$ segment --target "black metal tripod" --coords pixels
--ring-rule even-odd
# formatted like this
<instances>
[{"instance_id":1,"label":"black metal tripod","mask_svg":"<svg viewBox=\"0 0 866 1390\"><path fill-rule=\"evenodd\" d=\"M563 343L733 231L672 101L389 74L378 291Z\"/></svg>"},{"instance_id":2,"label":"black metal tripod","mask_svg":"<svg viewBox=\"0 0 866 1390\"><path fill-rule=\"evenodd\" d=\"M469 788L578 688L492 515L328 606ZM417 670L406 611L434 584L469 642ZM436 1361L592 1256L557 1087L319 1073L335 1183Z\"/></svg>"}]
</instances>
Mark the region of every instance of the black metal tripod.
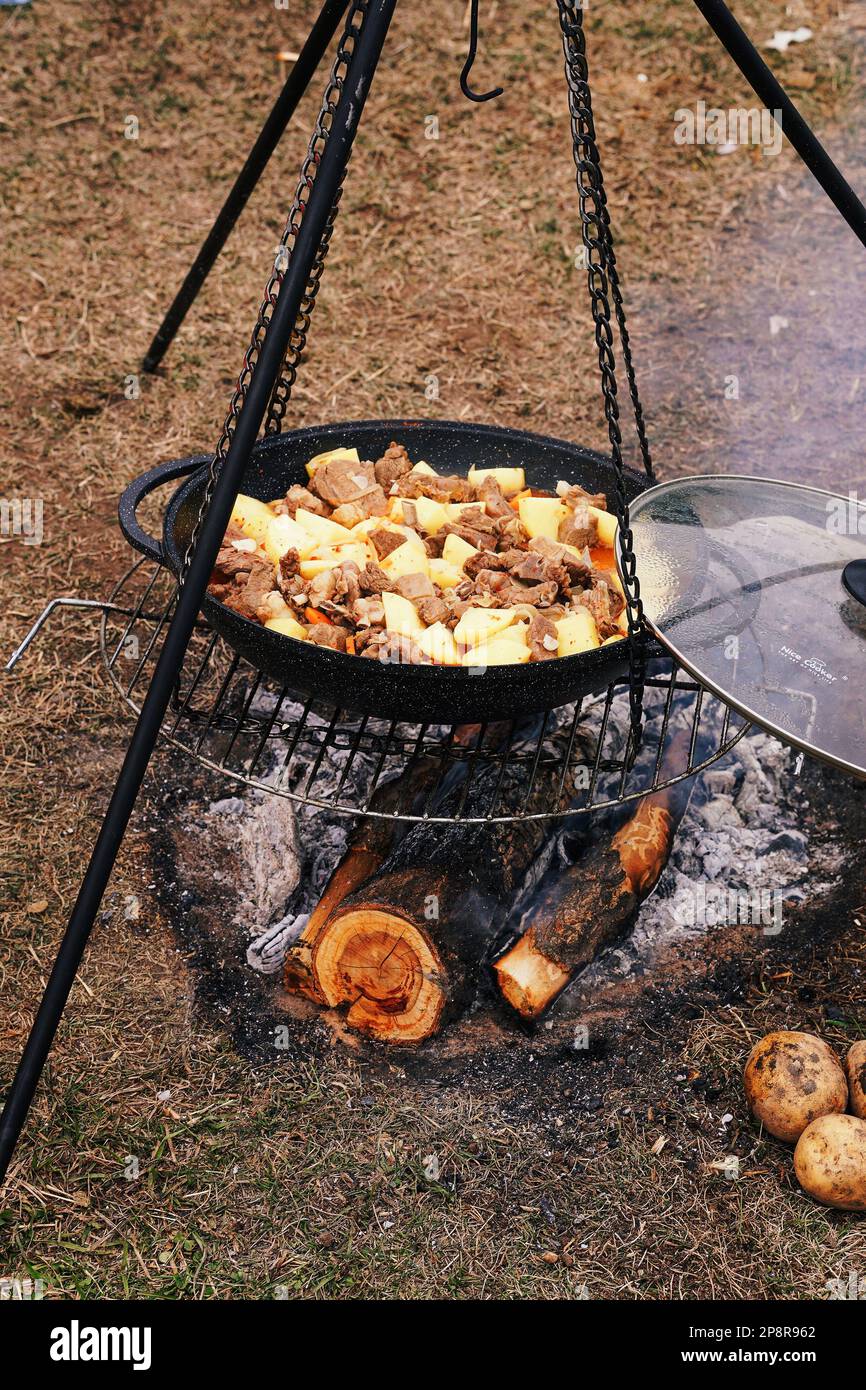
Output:
<instances>
[{"instance_id":1,"label":"black metal tripod","mask_svg":"<svg viewBox=\"0 0 866 1390\"><path fill-rule=\"evenodd\" d=\"M343 15L348 12L341 42L346 69L336 102L323 107L325 138L311 146L293 214L288 263L272 276L221 442L216 452L209 498L187 559L164 643L79 893L0 1120L0 1181L5 1175L60 1020L162 724L218 550L251 455L289 354L303 341L354 138L397 0L325 0L320 16L226 202L146 355L145 370L154 370L175 335L302 96ZM765 105L781 113L784 132L855 233L866 245L866 210L720 0L694 0ZM569 8L581 22L579 6Z\"/></svg>"}]
</instances>

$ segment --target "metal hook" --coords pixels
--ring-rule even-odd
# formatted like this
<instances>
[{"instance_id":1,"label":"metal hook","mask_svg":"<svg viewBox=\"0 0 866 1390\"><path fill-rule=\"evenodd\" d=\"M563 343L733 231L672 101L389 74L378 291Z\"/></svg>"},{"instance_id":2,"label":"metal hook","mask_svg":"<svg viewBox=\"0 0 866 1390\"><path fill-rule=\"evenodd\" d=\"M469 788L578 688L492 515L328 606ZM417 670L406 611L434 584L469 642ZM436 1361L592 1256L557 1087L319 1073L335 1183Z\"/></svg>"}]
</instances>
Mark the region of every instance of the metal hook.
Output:
<instances>
[{"instance_id":1,"label":"metal hook","mask_svg":"<svg viewBox=\"0 0 866 1390\"><path fill-rule=\"evenodd\" d=\"M474 92L468 85L468 79L477 54L479 22L479 0L470 0L470 42L469 51L460 78L460 84L463 94L473 102L482 103L495 98L503 94L503 88L497 87L483 94Z\"/></svg>"}]
</instances>

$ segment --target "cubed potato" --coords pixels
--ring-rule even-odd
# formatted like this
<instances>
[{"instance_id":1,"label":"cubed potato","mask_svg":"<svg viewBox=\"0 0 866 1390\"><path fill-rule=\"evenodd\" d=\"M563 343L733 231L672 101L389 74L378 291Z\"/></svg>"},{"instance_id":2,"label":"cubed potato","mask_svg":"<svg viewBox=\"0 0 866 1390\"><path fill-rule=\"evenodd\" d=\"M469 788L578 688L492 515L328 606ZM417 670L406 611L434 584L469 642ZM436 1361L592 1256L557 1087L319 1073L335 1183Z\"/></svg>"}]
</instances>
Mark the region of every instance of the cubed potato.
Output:
<instances>
[{"instance_id":1,"label":"cubed potato","mask_svg":"<svg viewBox=\"0 0 866 1390\"><path fill-rule=\"evenodd\" d=\"M501 641L509 641L523 645L528 645L528 623L524 622L515 622L497 634L495 639L497 643Z\"/></svg>"},{"instance_id":2,"label":"cubed potato","mask_svg":"<svg viewBox=\"0 0 866 1390\"><path fill-rule=\"evenodd\" d=\"M243 531L245 536L254 540L264 548L269 527L274 520L274 514L269 505L255 498L240 494L235 501L230 520L233 524Z\"/></svg>"},{"instance_id":3,"label":"cubed potato","mask_svg":"<svg viewBox=\"0 0 866 1390\"><path fill-rule=\"evenodd\" d=\"M414 499L393 498L391 502L398 505L392 514L394 520L408 525L410 513L406 513L405 504L414 509L420 529L429 534L434 534L448 522L449 518L445 506L441 503L425 497Z\"/></svg>"},{"instance_id":4,"label":"cubed potato","mask_svg":"<svg viewBox=\"0 0 866 1390\"><path fill-rule=\"evenodd\" d=\"M335 568L348 561L354 562L361 569L367 564L368 552L365 546L348 545L337 548L322 548L300 562L299 571L303 579L310 580L327 570Z\"/></svg>"},{"instance_id":5,"label":"cubed potato","mask_svg":"<svg viewBox=\"0 0 866 1390\"><path fill-rule=\"evenodd\" d=\"M272 516L265 535L264 548L269 559L275 564L292 547L302 559L310 555L318 543L312 535L287 515Z\"/></svg>"},{"instance_id":6,"label":"cubed potato","mask_svg":"<svg viewBox=\"0 0 866 1390\"><path fill-rule=\"evenodd\" d=\"M456 534L449 534L445 540L442 553L442 559L448 564L457 569L462 571L467 560L473 555L478 553L477 549Z\"/></svg>"},{"instance_id":7,"label":"cubed potato","mask_svg":"<svg viewBox=\"0 0 866 1390\"><path fill-rule=\"evenodd\" d=\"M503 664L526 664L530 659L530 651L528 646L521 643L505 640L504 634L472 648L464 654L461 665L475 668Z\"/></svg>"},{"instance_id":8,"label":"cubed potato","mask_svg":"<svg viewBox=\"0 0 866 1390\"><path fill-rule=\"evenodd\" d=\"M455 666L461 664L461 658L459 650L451 632L443 623L439 622L432 625L416 637L417 645L430 659L439 664Z\"/></svg>"},{"instance_id":9,"label":"cubed potato","mask_svg":"<svg viewBox=\"0 0 866 1390\"><path fill-rule=\"evenodd\" d=\"M499 609L469 608L461 617L454 630L455 640L463 646L475 646L483 642L490 642L498 634L514 622L517 615L515 609Z\"/></svg>"},{"instance_id":10,"label":"cubed potato","mask_svg":"<svg viewBox=\"0 0 866 1390\"><path fill-rule=\"evenodd\" d=\"M415 464L411 470L412 473L430 475L436 476L436 471L427 462L422 460Z\"/></svg>"},{"instance_id":11,"label":"cubed potato","mask_svg":"<svg viewBox=\"0 0 866 1390\"><path fill-rule=\"evenodd\" d=\"M601 645L595 620L587 608L579 608L555 623L559 641L558 656L563 657L594 649Z\"/></svg>"},{"instance_id":12,"label":"cubed potato","mask_svg":"<svg viewBox=\"0 0 866 1390\"><path fill-rule=\"evenodd\" d=\"M280 616L267 621L264 626L269 629L300 640L308 640L308 636L305 628L291 616Z\"/></svg>"},{"instance_id":13,"label":"cubed potato","mask_svg":"<svg viewBox=\"0 0 866 1390\"><path fill-rule=\"evenodd\" d=\"M395 580L406 575L420 573L429 576L429 561L425 551L419 549L407 540L379 562L381 569L388 575L389 579Z\"/></svg>"},{"instance_id":14,"label":"cubed potato","mask_svg":"<svg viewBox=\"0 0 866 1390\"><path fill-rule=\"evenodd\" d=\"M339 448L326 451L311 458L306 465L307 474L311 478L318 467L336 458L347 458L356 463L360 462L357 447Z\"/></svg>"},{"instance_id":15,"label":"cubed potato","mask_svg":"<svg viewBox=\"0 0 866 1390\"><path fill-rule=\"evenodd\" d=\"M606 639L602 644L604 646L619 642L625 639L624 638L623 634L617 633Z\"/></svg>"},{"instance_id":16,"label":"cubed potato","mask_svg":"<svg viewBox=\"0 0 866 1390\"><path fill-rule=\"evenodd\" d=\"M541 498L529 496L521 498L518 505L520 520L531 538L543 536L553 540L558 540L559 526L567 514L567 508L556 498Z\"/></svg>"},{"instance_id":17,"label":"cubed potato","mask_svg":"<svg viewBox=\"0 0 866 1390\"><path fill-rule=\"evenodd\" d=\"M338 543L350 543L353 539L353 535L350 529L321 516L299 507L295 514L295 522L311 535L317 542L331 545Z\"/></svg>"},{"instance_id":18,"label":"cubed potato","mask_svg":"<svg viewBox=\"0 0 866 1390\"><path fill-rule=\"evenodd\" d=\"M492 478L506 497L511 497L525 488L525 473L523 467L499 467L487 469L477 469L473 467L468 471L468 481L476 487L487 478Z\"/></svg>"},{"instance_id":19,"label":"cubed potato","mask_svg":"<svg viewBox=\"0 0 866 1390\"><path fill-rule=\"evenodd\" d=\"M449 503L443 504L449 520L453 522L460 523L464 513L470 510L483 510L483 504L477 501L471 502Z\"/></svg>"},{"instance_id":20,"label":"cubed potato","mask_svg":"<svg viewBox=\"0 0 866 1390\"><path fill-rule=\"evenodd\" d=\"M386 627L389 631L413 637L424 631L424 625L414 604L409 600L397 594L387 592L382 594L382 601L384 606Z\"/></svg>"},{"instance_id":21,"label":"cubed potato","mask_svg":"<svg viewBox=\"0 0 866 1390\"><path fill-rule=\"evenodd\" d=\"M597 523L599 545L609 548L614 548L618 522L616 516L612 513L590 505L588 510Z\"/></svg>"},{"instance_id":22,"label":"cubed potato","mask_svg":"<svg viewBox=\"0 0 866 1390\"><path fill-rule=\"evenodd\" d=\"M466 577L462 571L441 558L429 558L429 575L432 581L442 589L452 588L463 582Z\"/></svg>"}]
</instances>

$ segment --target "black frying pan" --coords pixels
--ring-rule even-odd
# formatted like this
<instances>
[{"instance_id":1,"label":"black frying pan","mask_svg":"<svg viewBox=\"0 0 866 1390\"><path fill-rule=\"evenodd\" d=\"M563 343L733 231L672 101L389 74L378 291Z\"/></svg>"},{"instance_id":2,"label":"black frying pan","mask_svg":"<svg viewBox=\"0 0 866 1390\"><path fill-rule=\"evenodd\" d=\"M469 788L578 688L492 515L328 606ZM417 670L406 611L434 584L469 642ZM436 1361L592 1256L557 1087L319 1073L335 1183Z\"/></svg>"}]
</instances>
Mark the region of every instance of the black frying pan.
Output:
<instances>
[{"instance_id":1,"label":"black frying pan","mask_svg":"<svg viewBox=\"0 0 866 1390\"><path fill-rule=\"evenodd\" d=\"M386 664L291 639L242 617L208 595L201 606L206 619L237 653L302 697L319 696L344 708L412 721L462 722L514 716L555 707L599 690L628 668L628 641L565 658L516 666L493 666L480 673L462 668ZM601 455L552 438L491 426L456 422L397 419L316 426L271 437L259 442L247 470L243 491L264 501L284 495L291 483L307 483L306 460L330 447L356 446L362 459L378 459L393 439L405 445L414 463L424 459L438 472L465 475L470 467L525 466L527 486L552 490L559 478L607 495L613 510L614 466ZM163 464L133 481L119 501L119 521L124 534L135 548L178 573L199 510L210 455ZM142 530L135 512L145 496L164 483L186 476L167 507L161 544ZM645 477L629 470L624 481L629 501L648 485Z\"/></svg>"}]
</instances>

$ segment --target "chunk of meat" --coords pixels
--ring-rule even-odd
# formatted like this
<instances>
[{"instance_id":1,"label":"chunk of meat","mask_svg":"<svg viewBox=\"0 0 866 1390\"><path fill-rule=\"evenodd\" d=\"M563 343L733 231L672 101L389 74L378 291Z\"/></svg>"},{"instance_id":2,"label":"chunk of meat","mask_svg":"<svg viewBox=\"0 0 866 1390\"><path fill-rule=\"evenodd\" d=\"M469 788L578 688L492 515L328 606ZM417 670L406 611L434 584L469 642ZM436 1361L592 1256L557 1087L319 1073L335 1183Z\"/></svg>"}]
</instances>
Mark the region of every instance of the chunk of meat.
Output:
<instances>
[{"instance_id":1,"label":"chunk of meat","mask_svg":"<svg viewBox=\"0 0 866 1390\"><path fill-rule=\"evenodd\" d=\"M532 658L536 660L546 660L558 655L558 635L553 622L550 617L536 611L533 615L530 622L527 637Z\"/></svg>"},{"instance_id":2,"label":"chunk of meat","mask_svg":"<svg viewBox=\"0 0 866 1390\"><path fill-rule=\"evenodd\" d=\"M463 566L464 573L471 578L475 578L482 570L499 571L505 571L509 569L509 564L506 555L483 549L476 554L468 557ZM524 552L519 552L522 558Z\"/></svg>"},{"instance_id":3,"label":"chunk of meat","mask_svg":"<svg viewBox=\"0 0 866 1390\"><path fill-rule=\"evenodd\" d=\"M384 606L380 596L376 595L357 598L351 608L351 614L356 624L360 627L379 627L383 625L385 620Z\"/></svg>"},{"instance_id":4,"label":"chunk of meat","mask_svg":"<svg viewBox=\"0 0 866 1390\"><path fill-rule=\"evenodd\" d=\"M510 573L501 571L481 570L474 581L471 592L477 600L493 600L493 606L502 607L512 607L522 603L544 608L556 602L558 598L558 586L555 581L546 581L533 585L524 585L514 579ZM460 586L457 591L459 596L463 597Z\"/></svg>"},{"instance_id":5,"label":"chunk of meat","mask_svg":"<svg viewBox=\"0 0 866 1390\"><path fill-rule=\"evenodd\" d=\"M400 532L388 530L384 528L378 528L370 533L369 538L375 549L379 559L384 559L406 541L406 536Z\"/></svg>"},{"instance_id":6,"label":"chunk of meat","mask_svg":"<svg viewBox=\"0 0 866 1390\"><path fill-rule=\"evenodd\" d=\"M596 622L600 638L603 640L620 632L616 622L624 607L624 601L621 595L602 579L595 579L593 586L579 591L574 598L575 603L585 607L591 612Z\"/></svg>"},{"instance_id":7,"label":"chunk of meat","mask_svg":"<svg viewBox=\"0 0 866 1390\"><path fill-rule=\"evenodd\" d=\"M386 631L378 631L363 646L361 653L364 657L376 659L386 664L432 664L430 660L408 636Z\"/></svg>"},{"instance_id":8,"label":"chunk of meat","mask_svg":"<svg viewBox=\"0 0 866 1390\"><path fill-rule=\"evenodd\" d=\"M417 601L417 610L423 622L428 626L438 622L446 623L451 615L451 609L447 601L438 594L431 597L423 597Z\"/></svg>"},{"instance_id":9,"label":"chunk of meat","mask_svg":"<svg viewBox=\"0 0 866 1390\"><path fill-rule=\"evenodd\" d=\"M336 507L331 514L331 520L350 529L363 521L375 516L384 516L388 509L388 502L384 492L380 486L376 485L368 492L351 501L346 502Z\"/></svg>"},{"instance_id":10,"label":"chunk of meat","mask_svg":"<svg viewBox=\"0 0 866 1390\"><path fill-rule=\"evenodd\" d=\"M513 577L524 582L531 583L554 582L567 598L570 593L570 576L565 566L537 552L520 553L520 558L509 565L509 570Z\"/></svg>"},{"instance_id":11,"label":"chunk of meat","mask_svg":"<svg viewBox=\"0 0 866 1390\"><path fill-rule=\"evenodd\" d=\"M354 562L348 561L332 569L324 571L314 577L309 586L309 602L313 607L327 611L335 610L348 615L350 606L361 596L360 573L358 566Z\"/></svg>"},{"instance_id":12,"label":"chunk of meat","mask_svg":"<svg viewBox=\"0 0 866 1390\"><path fill-rule=\"evenodd\" d=\"M590 514L588 504L581 500L567 514L560 524L558 534L559 541L565 544L569 544L581 550L595 546L598 540L598 525L594 517Z\"/></svg>"},{"instance_id":13,"label":"chunk of meat","mask_svg":"<svg viewBox=\"0 0 866 1390\"><path fill-rule=\"evenodd\" d=\"M495 527L498 538L498 549L505 550L515 547L525 547L529 539L528 534L517 515L512 513L510 517L503 516L496 519Z\"/></svg>"},{"instance_id":14,"label":"chunk of meat","mask_svg":"<svg viewBox=\"0 0 866 1390\"><path fill-rule=\"evenodd\" d=\"M486 514L493 519L514 519L515 514L495 479L491 477L483 479L477 490L479 500L483 503Z\"/></svg>"},{"instance_id":15,"label":"chunk of meat","mask_svg":"<svg viewBox=\"0 0 866 1390\"><path fill-rule=\"evenodd\" d=\"M372 462L356 462L347 458L339 457L330 460L317 468L311 480L310 488L322 500L335 508L347 503L357 502L377 489L382 492L376 481Z\"/></svg>"},{"instance_id":16,"label":"chunk of meat","mask_svg":"<svg viewBox=\"0 0 866 1390\"><path fill-rule=\"evenodd\" d=\"M601 510L606 510L606 498L604 494L591 494L578 485L571 485L560 483L557 487L557 494L566 507L573 509L581 504L594 506Z\"/></svg>"},{"instance_id":17,"label":"chunk of meat","mask_svg":"<svg viewBox=\"0 0 866 1390\"><path fill-rule=\"evenodd\" d=\"M316 623L309 626L307 632L309 640L318 645L327 647L337 651L346 652L347 630L335 624Z\"/></svg>"},{"instance_id":18,"label":"chunk of meat","mask_svg":"<svg viewBox=\"0 0 866 1390\"><path fill-rule=\"evenodd\" d=\"M542 536L531 539L529 543L529 550L538 554L556 564L562 565L567 571L571 585L589 584L591 578L592 566L589 554L585 551L582 556L577 556L564 545Z\"/></svg>"},{"instance_id":19,"label":"chunk of meat","mask_svg":"<svg viewBox=\"0 0 866 1390\"><path fill-rule=\"evenodd\" d=\"M373 563L368 563L360 573L360 586L363 593L380 594L384 592L393 592L395 586L379 566Z\"/></svg>"},{"instance_id":20,"label":"chunk of meat","mask_svg":"<svg viewBox=\"0 0 866 1390\"><path fill-rule=\"evenodd\" d=\"M307 583L299 574L299 554L294 548L290 548L281 556L276 569L276 582L278 590L288 602L295 602L301 595L306 603Z\"/></svg>"},{"instance_id":21,"label":"chunk of meat","mask_svg":"<svg viewBox=\"0 0 866 1390\"><path fill-rule=\"evenodd\" d=\"M398 578L395 585L397 593L409 600L414 602L419 599L435 597L435 589L430 579L424 573L411 573Z\"/></svg>"},{"instance_id":22,"label":"chunk of meat","mask_svg":"<svg viewBox=\"0 0 866 1390\"><path fill-rule=\"evenodd\" d=\"M326 516L330 510L325 503L305 486L298 484L293 484L287 491L285 498L275 503L273 509L276 514L288 515L293 518L299 507L318 515Z\"/></svg>"},{"instance_id":23,"label":"chunk of meat","mask_svg":"<svg viewBox=\"0 0 866 1390\"><path fill-rule=\"evenodd\" d=\"M257 554L244 550L239 550L230 542L221 546L210 580L209 591L212 596L250 620L256 620L267 596L275 591L276 583L274 565Z\"/></svg>"},{"instance_id":24,"label":"chunk of meat","mask_svg":"<svg viewBox=\"0 0 866 1390\"><path fill-rule=\"evenodd\" d=\"M435 474L417 473L413 472L398 478L392 486L390 494L410 498L424 496L443 503L450 502L467 502L473 500L471 487L466 479L456 476L442 476Z\"/></svg>"},{"instance_id":25,"label":"chunk of meat","mask_svg":"<svg viewBox=\"0 0 866 1390\"><path fill-rule=\"evenodd\" d=\"M374 475L377 483L387 492L396 481L411 471L412 463L406 450L402 445L392 442L381 458L374 465Z\"/></svg>"}]
</instances>

